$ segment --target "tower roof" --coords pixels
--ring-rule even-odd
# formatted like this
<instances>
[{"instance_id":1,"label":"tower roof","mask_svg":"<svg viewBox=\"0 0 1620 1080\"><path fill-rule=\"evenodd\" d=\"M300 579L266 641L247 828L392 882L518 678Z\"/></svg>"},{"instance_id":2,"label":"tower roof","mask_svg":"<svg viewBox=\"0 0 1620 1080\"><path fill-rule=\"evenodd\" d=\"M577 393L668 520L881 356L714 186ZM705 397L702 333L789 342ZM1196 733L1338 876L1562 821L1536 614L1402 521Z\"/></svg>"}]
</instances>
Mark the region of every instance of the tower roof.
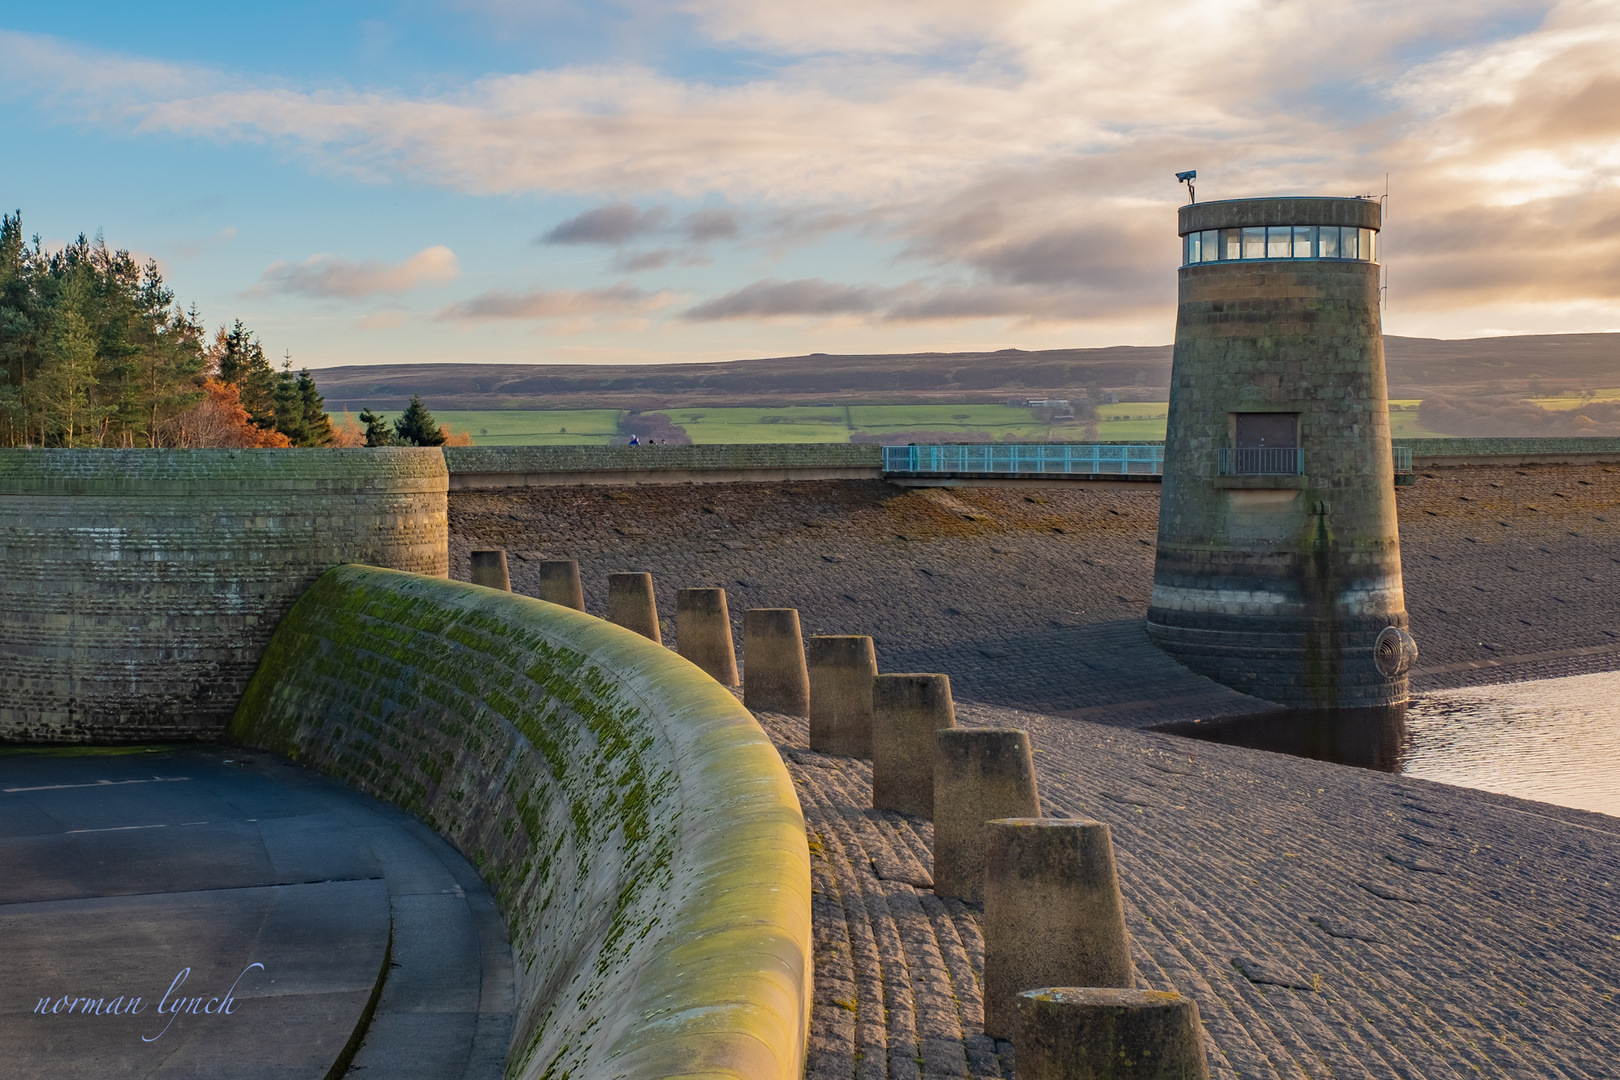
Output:
<instances>
[{"instance_id":1,"label":"tower roof","mask_svg":"<svg viewBox=\"0 0 1620 1080\"><path fill-rule=\"evenodd\" d=\"M1332 197L1281 197L1228 200L1187 205L1179 209L1179 231L1181 235L1201 230L1276 225L1335 225L1378 230L1381 225L1381 208L1379 202L1373 199Z\"/></svg>"}]
</instances>

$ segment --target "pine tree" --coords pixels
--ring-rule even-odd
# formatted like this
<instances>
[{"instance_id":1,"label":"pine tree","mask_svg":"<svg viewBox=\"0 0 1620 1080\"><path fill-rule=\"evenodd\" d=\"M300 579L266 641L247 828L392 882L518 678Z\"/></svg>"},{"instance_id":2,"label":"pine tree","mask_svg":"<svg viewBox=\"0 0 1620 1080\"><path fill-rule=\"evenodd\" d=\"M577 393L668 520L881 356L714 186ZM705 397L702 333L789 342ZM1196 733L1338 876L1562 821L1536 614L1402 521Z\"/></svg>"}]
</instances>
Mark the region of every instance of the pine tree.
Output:
<instances>
[{"instance_id":1,"label":"pine tree","mask_svg":"<svg viewBox=\"0 0 1620 1080\"><path fill-rule=\"evenodd\" d=\"M283 369L276 374L273 395L273 403L275 418L275 429L287 437L293 446L309 446L309 430L304 411L304 402L296 376L292 374L290 355L284 361Z\"/></svg>"},{"instance_id":2,"label":"pine tree","mask_svg":"<svg viewBox=\"0 0 1620 1080\"><path fill-rule=\"evenodd\" d=\"M20 213L0 215L0 445L147 447L182 445L194 437L184 434L209 396L200 375L214 374L237 395L264 438L217 435L235 445L281 445L276 392L281 389L281 422L301 433L300 444L320 445L331 428L318 404L311 410L302 380L288 372L279 380L254 336L239 320L220 330L209 348L198 312L181 312L154 262L138 264L128 251L111 249L99 233L93 240L83 234L60 250L46 252L38 236L25 243Z\"/></svg>"},{"instance_id":3,"label":"pine tree","mask_svg":"<svg viewBox=\"0 0 1620 1080\"><path fill-rule=\"evenodd\" d=\"M258 427L268 430L276 430L275 396L277 377L254 334L237 318L229 332L222 326L217 333L210 357L219 382L237 385L242 405Z\"/></svg>"},{"instance_id":4,"label":"pine tree","mask_svg":"<svg viewBox=\"0 0 1620 1080\"><path fill-rule=\"evenodd\" d=\"M365 446L370 447L396 445L397 441L385 418L365 408L360 414L359 419L365 426Z\"/></svg>"},{"instance_id":5,"label":"pine tree","mask_svg":"<svg viewBox=\"0 0 1620 1080\"><path fill-rule=\"evenodd\" d=\"M308 369L304 368L300 372L297 382L297 389L302 401L304 418L308 439L303 445L314 447L329 447L335 445L336 440L330 418L324 409L324 399Z\"/></svg>"},{"instance_id":6,"label":"pine tree","mask_svg":"<svg viewBox=\"0 0 1620 1080\"><path fill-rule=\"evenodd\" d=\"M397 441L404 445L425 446L442 446L446 436L418 396L413 394L410 404L394 425Z\"/></svg>"}]
</instances>

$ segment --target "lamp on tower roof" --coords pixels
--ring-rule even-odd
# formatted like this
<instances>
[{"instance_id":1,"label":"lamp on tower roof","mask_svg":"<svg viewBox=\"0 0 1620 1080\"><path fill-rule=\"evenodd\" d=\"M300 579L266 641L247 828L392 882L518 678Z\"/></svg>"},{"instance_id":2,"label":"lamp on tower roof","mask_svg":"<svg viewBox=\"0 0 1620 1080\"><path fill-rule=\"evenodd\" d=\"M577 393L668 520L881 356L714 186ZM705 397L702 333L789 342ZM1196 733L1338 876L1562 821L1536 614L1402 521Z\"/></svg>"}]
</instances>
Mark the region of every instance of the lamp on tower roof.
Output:
<instances>
[{"instance_id":1,"label":"lamp on tower roof","mask_svg":"<svg viewBox=\"0 0 1620 1080\"><path fill-rule=\"evenodd\" d=\"M1179 182L1187 184L1189 191L1189 196L1191 204L1196 204L1195 186L1194 181L1197 175L1196 170L1190 170L1176 173L1176 177Z\"/></svg>"}]
</instances>

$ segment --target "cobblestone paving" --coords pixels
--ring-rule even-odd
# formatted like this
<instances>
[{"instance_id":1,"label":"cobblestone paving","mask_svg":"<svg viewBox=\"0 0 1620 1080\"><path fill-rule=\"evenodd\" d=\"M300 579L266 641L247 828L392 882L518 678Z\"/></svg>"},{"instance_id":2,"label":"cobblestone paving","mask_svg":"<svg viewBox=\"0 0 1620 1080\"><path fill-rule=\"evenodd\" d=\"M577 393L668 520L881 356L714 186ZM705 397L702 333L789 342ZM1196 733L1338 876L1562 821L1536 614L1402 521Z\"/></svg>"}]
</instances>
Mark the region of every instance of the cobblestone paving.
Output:
<instances>
[{"instance_id":1,"label":"cobblestone paving","mask_svg":"<svg viewBox=\"0 0 1620 1080\"><path fill-rule=\"evenodd\" d=\"M1216 1079L1610 1078L1619 1076L1620 904L1620 827L1613 818L1300 759L992 707L962 704L962 722L1027 728L1034 742L1044 813L1106 821L1112 829L1139 985L1187 993L1198 1001ZM1011 1077L1012 1049L982 1035L980 910L929 891L931 823L870 809L870 764L808 752L803 720L760 713L798 785L810 833L815 894L816 986L808 1078Z\"/></svg>"},{"instance_id":2,"label":"cobblestone paving","mask_svg":"<svg viewBox=\"0 0 1620 1080\"><path fill-rule=\"evenodd\" d=\"M1514 468L1429 469L1400 494L1400 524L1407 605L1422 654L1417 688L1425 689L1567 675L1620 667L1620 466L1526 466Z\"/></svg>"},{"instance_id":3,"label":"cobblestone paving","mask_svg":"<svg viewBox=\"0 0 1620 1080\"><path fill-rule=\"evenodd\" d=\"M579 558L590 610L603 611L609 571L653 572L669 642L676 587L723 585L739 626L744 607L797 606L808 632L874 634L882 669L950 672L962 722L1029 729L1048 815L1098 818L1112 826L1140 984L1193 995L1205 1020L1214 1077L1298 1079L1619 1078L1620 825L1603 815L1127 728L1264 707L1185 671L1151 647L1141 629L1150 583L1159 489L1151 485L1082 484L1060 489L901 490L876 481L627 488L549 488L451 495L452 575L465 579L473 547L507 547L516 591L530 591L539 558ZM1012 1077L1012 1049L982 1034L980 911L931 894L931 824L870 808L870 765L808 752L803 720L761 713L799 787L812 845L817 976L808 1077ZM1620 471L1608 466L1432 469L1399 495L1408 608L1421 648L1418 689L1620 668Z\"/></svg>"},{"instance_id":4,"label":"cobblestone paving","mask_svg":"<svg viewBox=\"0 0 1620 1080\"><path fill-rule=\"evenodd\" d=\"M1266 706L1186 671L1152 647L1141 628L1149 596L1158 507L1158 485L1090 482L1047 488L902 489L877 481L557 488L452 493L450 500L452 575L467 579L469 550L487 546L508 548L514 589L529 592L536 582L531 560L578 558L590 610L604 611L607 573L627 569L653 572L667 640L673 641L674 590L684 586L725 586L741 645L740 615L746 607L797 606L808 633L871 633L884 671L948 671L958 697L1131 726L1254 711ZM1620 470L1613 466L1431 469L1399 494L1407 602L1421 650L1419 689L1620 668Z\"/></svg>"}]
</instances>

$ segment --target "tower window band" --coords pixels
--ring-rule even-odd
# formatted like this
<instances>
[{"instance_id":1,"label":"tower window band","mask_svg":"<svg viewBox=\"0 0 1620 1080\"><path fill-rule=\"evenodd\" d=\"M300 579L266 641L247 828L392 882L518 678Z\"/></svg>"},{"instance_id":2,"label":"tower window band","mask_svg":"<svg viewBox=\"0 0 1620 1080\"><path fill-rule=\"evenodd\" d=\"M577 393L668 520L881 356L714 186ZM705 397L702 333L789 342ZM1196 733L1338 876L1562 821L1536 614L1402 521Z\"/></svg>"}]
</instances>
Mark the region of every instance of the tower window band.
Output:
<instances>
[{"instance_id":1,"label":"tower window band","mask_svg":"<svg viewBox=\"0 0 1620 1080\"><path fill-rule=\"evenodd\" d=\"M1184 265L1224 261L1254 261L1266 259L1309 259L1371 262L1375 260L1375 230L1361 228L1333 226L1263 226L1207 230L1185 234Z\"/></svg>"}]
</instances>

